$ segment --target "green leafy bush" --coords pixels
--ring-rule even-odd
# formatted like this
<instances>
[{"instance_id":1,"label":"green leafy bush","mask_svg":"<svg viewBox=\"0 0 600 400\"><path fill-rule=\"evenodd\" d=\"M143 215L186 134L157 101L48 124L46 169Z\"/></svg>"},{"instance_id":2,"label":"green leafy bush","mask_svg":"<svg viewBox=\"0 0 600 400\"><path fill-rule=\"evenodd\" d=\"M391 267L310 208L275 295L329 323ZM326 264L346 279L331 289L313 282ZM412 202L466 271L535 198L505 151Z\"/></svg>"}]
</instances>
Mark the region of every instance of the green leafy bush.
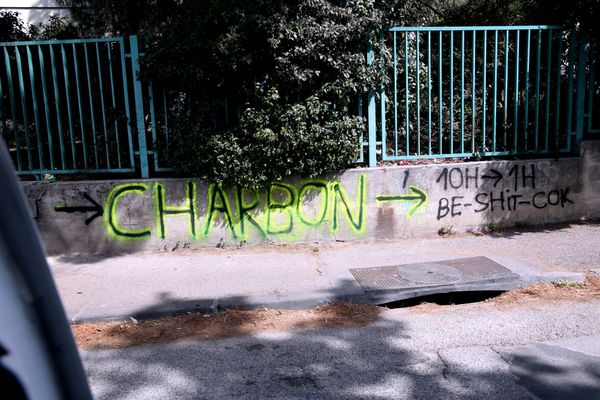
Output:
<instances>
[{"instance_id":1,"label":"green leafy bush","mask_svg":"<svg viewBox=\"0 0 600 400\"><path fill-rule=\"evenodd\" d=\"M311 97L302 102L286 105L273 100L273 94L261 109L247 108L242 115L238 126L231 130L197 127L193 113L187 113L178 119L172 162L181 174L196 176L212 181L229 185L235 184L246 187L257 187L290 175L314 177L328 171L349 166L358 154L357 136L363 128L363 119L333 110L331 103Z\"/></svg>"},{"instance_id":2,"label":"green leafy bush","mask_svg":"<svg viewBox=\"0 0 600 400\"><path fill-rule=\"evenodd\" d=\"M197 176L221 183L257 186L292 175L311 177L330 171L349 167L359 154L359 136L365 129L364 119L358 116L359 98L382 79L380 64L366 66L365 57L370 36L383 24L384 11L372 0L345 2L322 0L304 0L299 2L235 2L235 7L217 2L195 6L213 16L209 31L204 31L205 20L190 32L192 42L167 44L173 41L167 33L150 45L145 61L148 73L186 93L186 111L178 115L174 135L175 144L171 162L180 174ZM225 100L230 110L238 109L240 119L222 116ZM175 57L189 67L178 73L173 71ZM181 46L187 46L187 52L182 51ZM266 7L275 12L265 12ZM190 29L188 24L180 29ZM232 14L240 18L234 21Z\"/></svg>"}]
</instances>

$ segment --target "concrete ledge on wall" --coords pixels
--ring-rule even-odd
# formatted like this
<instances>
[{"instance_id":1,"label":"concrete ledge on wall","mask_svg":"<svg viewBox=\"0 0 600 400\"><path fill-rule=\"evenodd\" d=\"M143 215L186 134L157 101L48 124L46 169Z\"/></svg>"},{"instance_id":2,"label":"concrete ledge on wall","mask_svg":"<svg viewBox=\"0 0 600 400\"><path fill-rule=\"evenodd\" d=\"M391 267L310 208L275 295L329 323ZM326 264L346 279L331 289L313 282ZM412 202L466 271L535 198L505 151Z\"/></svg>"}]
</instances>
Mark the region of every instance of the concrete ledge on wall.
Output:
<instances>
[{"instance_id":1,"label":"concrete ledge on wall","mask_svg":"<svg viewBox=\"0 0 600 400\"><path fill-rule=\"evenodd\" d=\"M600 170L600 142L584 142L580 157L516 161L495 161L353 169L309 180L291 178L283 182L275 182L263 191L239 188L227 188L194 179L115 180L47 183L22 182L49 254L82 253L118 254L146 250L161 251L182 247L191 248L270 243L305 243L365 239L389 239L433 235L445 230L460 231L478 230L488 227L505 227L519 224L532 225L572 221L600 216L599 184Z\"/></svg>"}]
</instances>

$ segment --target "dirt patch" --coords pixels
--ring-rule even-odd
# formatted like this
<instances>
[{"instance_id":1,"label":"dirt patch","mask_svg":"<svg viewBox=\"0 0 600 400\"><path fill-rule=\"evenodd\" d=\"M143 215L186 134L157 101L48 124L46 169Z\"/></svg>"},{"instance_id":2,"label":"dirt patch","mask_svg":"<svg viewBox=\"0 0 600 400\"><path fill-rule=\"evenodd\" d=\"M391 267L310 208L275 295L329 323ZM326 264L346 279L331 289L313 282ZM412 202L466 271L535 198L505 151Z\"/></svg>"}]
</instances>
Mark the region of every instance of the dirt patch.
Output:
<instances>
[{"instance_id":1,"label":"dirt patch","mask_svg":"<svg viewBox=\"0 0 600 400\"><path fill-rule=\"evenodd\" d=\"M410 308L410 311L416 313L425 313L441 311L447 307L451 307L455 305L443 305L431 302L426 302L426 301Z\"/></svg>"},{"instance_id":2,"label":"dirt patch","mask_svg":"<svg viewBox=\"0 0 600 400\"><path fill-rule=\"evenodd\" d=\"M491 307L508 308L520 306L527 304L545 304L562 301L581 301L600 300L600 276L592 273L588 273L584 282L559 281L551 283L540 283L506 292L494 297L491 297L476 303L463 303L470 306L481 307ZM429 300L425 300L421 303L407 308L410 313L430 313L447 311L451 307L460 306L461 303L453 304L440 304Z\"/></svg>"},{"instance_id":3,"label":"dirt patch","mask_svg":"<svg viewBox=\"0 0 600 400\"><path fill-rule=\"evenodd\" d=\"M545 303L564 300L579 301L600 300L600 276L592 273L587 273L585 282L581 283L576 282L560 281L549 283L541 283L507 292L495 298L488 300L489 303L500 306L509 306L522 304L533 301Z\"/></svg>"},{"instance_id":4,"label":"dirt patch","mask_svg":"<svg viewBox=\"0 0 600 400\"><path fill-rule=\"evenodd\" d=\"M144 321L125 321L98 323L84 323L72 325L72 330L79 347L83 349L117 348L192 340L212 340L245 335L265 331L291 331L301 329L328 328L357 328L369 325L377 321L379 316L387 308L364 304L353 304L337 302L306 310L277 310L273 309L243 310L229 310L213 314L191 314ZM585 283L567 282L541 283L507 292L497 297L486 300L477 306L483 307L493 306L505 308L535 303L550 303L560 301L579 301L600 300L600 276L588 274ZM425 302L409 308L411 312L422 313L441 312L457 305L441 305L429 302Z\"/></svg>"},{"instance_id":5,"label":"dirt patch","mask_svg":"<svg viewBox=\"0 0 600 400\"><path fill-rule=\"evenodd\" d=\"M72 325L72 330L79 347L85 349L110 348L120 348L143 345L190 340L211 340L239 336L264 331L288 331L300 329L323 328L356 328L365 326L375 322L384 308L372 305L341 303L337 302L306 310L285 310L263 309L246 311L242 310L229 310L213 314L192 314L136 322L128 321L97 323L84 323Z\"/></svg>"}]
</instances>

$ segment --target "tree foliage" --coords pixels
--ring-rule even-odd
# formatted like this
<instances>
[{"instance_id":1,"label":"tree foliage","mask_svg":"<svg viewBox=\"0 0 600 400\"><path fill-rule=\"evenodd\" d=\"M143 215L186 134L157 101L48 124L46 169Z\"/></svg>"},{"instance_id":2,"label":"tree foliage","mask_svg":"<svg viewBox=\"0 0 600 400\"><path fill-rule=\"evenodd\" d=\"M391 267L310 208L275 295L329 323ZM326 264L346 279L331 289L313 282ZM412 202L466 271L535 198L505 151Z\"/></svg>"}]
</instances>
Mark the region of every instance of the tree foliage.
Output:
<instances>
[{"instance_id":1,"label":"tree foliage","mask_svg":"<svg viewBox=\"0 0 600 400\"><path fill-rule=\"evenodd\" d=\"M28 24L24 23L20 17L18 12L8 11L0 11L0 42L31 40L66 39L80 37L80 33L78 27L68 18L57 15L51 15L47 22L36 25Z\"/></svg>"},{"instance_id":2,"label":"tree foliage","mask_svg":"<svg viewBox=\"0 0 600 400\"><path fill-rule=\"evenodd\" d=\"M220 2L195 3L192 15L204 15L202 23L194 25L188 19L177 18L181 25L150 43L145 63L149 75L189 93L191 84L195 85L185 118L186 128L178 130L178 137L183 146L177 146L174 156L182 172L201 176L212 180L245 185L258 185L290 175L315 176L330 170L348 167L358 155L358 137L365 121L357 115L358 97L374 84L378 69L365 65L365 54L371 32L381 25L383 14L372 1L356 1L347 6L324 0L307 0L302 2L280 1L237 2L234 8L230 2L225 6ZM228 121L215 120L215 115L222 115L223 101L232 109L240 109L240 121L232 126L225 126ZM174 57L179 59L178 65L190 65L183 71L175 70ZM194 154L209 154L205 161L195 162ZM190 40L175 42L182 30Z\"/></svg>"},{"instance_id":3,"label":"tree foliage","mask_svg":"<svg viewBox=\"0 0 600 400\"><path fill-rule=\"evenodd\" d=\"M569 1L561 0L469 0L455 2L450 6L445 7L442 13L441 21L446 24L453 25L514 25L518 24L555 25L563 25L567 28L573 28L598 34L597 21L600 16L600 0L573 0Z\"/></svg>"},{"instance_id":4,"label":"tree foliage","mask_svg":"<svg viewBox=\"0 0 600 400\"><path fill-rule=\"evenodd\" d=\"M26 40L29 38L28 29L19 17L19 13L8 11L0 11L0 41L5 42L11 41Z\"/></svg>"}]
</instances>

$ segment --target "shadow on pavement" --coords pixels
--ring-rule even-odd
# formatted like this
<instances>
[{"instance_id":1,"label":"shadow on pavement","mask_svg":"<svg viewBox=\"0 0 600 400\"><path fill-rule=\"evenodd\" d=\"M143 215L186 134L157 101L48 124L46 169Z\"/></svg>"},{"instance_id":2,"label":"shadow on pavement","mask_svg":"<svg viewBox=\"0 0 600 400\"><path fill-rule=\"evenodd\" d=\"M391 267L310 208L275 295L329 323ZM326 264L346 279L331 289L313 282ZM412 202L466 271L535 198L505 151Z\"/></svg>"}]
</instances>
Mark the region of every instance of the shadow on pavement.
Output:
<instances>
[{"instance_id":1,"label":"shadow on pavement","mask_svg":"<svg viewBox=\"0 0 600 400\"><path fill-rule=\"evenodd\" d=\"M261 300L250 298L246 296L231 296L220 298L211 298L201 297L194 299L173 297L168 291L159 293L154 303L139 309L130 314L137 319L143 319L156 318L164 316L185 314L190 312L211 313L227 309L234 309L247 310L260 308L287 309L310 308L326 303L337 302L370 303L356 281L348 279L340 279L337 286L329 290L312 293L281 293L277 291L264 295Z\"/></svg>"},{"instance_id":2,"label":"shadow on pavement","mask_svg":"<svg viewBox=\"0 0 600 400\"><path fill-rule=\"evenodd\" d=\"M539 363L525 363L521 360L520 369L527 368L528 383L506 363L496 369L477 369L478 361L473 359L473 365L450 364L435 353L414 351L403 346L403 327L401 323L381 322L370 328L347 330L336 329L260 334L247 338L239 338L205 342L175 344L156 347L139 347L120 350L105 350L85 353L84 357L97 399L131 398L210 399L322 399L504 399L509 398L534 399L532 392L544 399L599 398L597 364L581 363L574 367L582 381L560 379L562 375L553 376L553 372L573 374L574 370L548 371L552 366ZM545 386L545 376L554 379L554 384Z\"/></svg>"},{"instance_id":3,"label":"shadow on pavement","mask_svg":"<svg viewBox=\"0 0 600 400\"><path fill-rule=\"evenodd\" d=\"M517 383L524 387L542 399L600 399L600 359L583 353L573 351L556 346L538 344L538 345L523 347L516 350L511 359L510 372L518 378Z\"/></svg>"},{"instance_id":4,"label":"shadow on pavement","mask_svg":"<svg viewBox=\"0 0 600 400\"><path fill-rule=\"evenodd\" d=\"M533 233L550 233L563 231L577 225L600 226L600 220L589 220L587 221L581 221L569 223L561 223L537 225L531 224L517 224L519 225L503 228L499 228L493 231L488 230L483 232L486 236L493 238L507 238L509 239L518 237L524 234Z\"/></svg>"},{"instance_id":5,"label":"shadow on pavement","mask_svg":"<svg viewBox=\"0 0 600 400\"><path fill-rule=\"evenodd\" d=\"M348 399L504 399L508 398L535 399L534 394L546 399L564 399L566 394L571 394L571 398L600 398L598 359L591 357L568 363L568 370L558 366L554 358L536 359L526 352L516 353L511 366L493 349L477 347L486 357L474 356L458 361L435 350L418 350L411 347L411 337L402 319L383 318L369 326L353 329L305 329L284 331L262 331L251 335L218 340L184 341L176 343L103 350L83 351L83 357L96 399ZM166 307L186 305L165 295L162 303L138 312L141 316ZM554 380L553 386L542 388L547 376ZM259 322L240 319L239 331L245 325ZM241 303L243 298L221 300L223 304L230 300ZM578 379L562 379L575 375ZM548 389L559 386L560 390ZM449 349L460 352L464 349ZM330 296L335 297L337 289Z\"/></svg>"}]
</instances>

